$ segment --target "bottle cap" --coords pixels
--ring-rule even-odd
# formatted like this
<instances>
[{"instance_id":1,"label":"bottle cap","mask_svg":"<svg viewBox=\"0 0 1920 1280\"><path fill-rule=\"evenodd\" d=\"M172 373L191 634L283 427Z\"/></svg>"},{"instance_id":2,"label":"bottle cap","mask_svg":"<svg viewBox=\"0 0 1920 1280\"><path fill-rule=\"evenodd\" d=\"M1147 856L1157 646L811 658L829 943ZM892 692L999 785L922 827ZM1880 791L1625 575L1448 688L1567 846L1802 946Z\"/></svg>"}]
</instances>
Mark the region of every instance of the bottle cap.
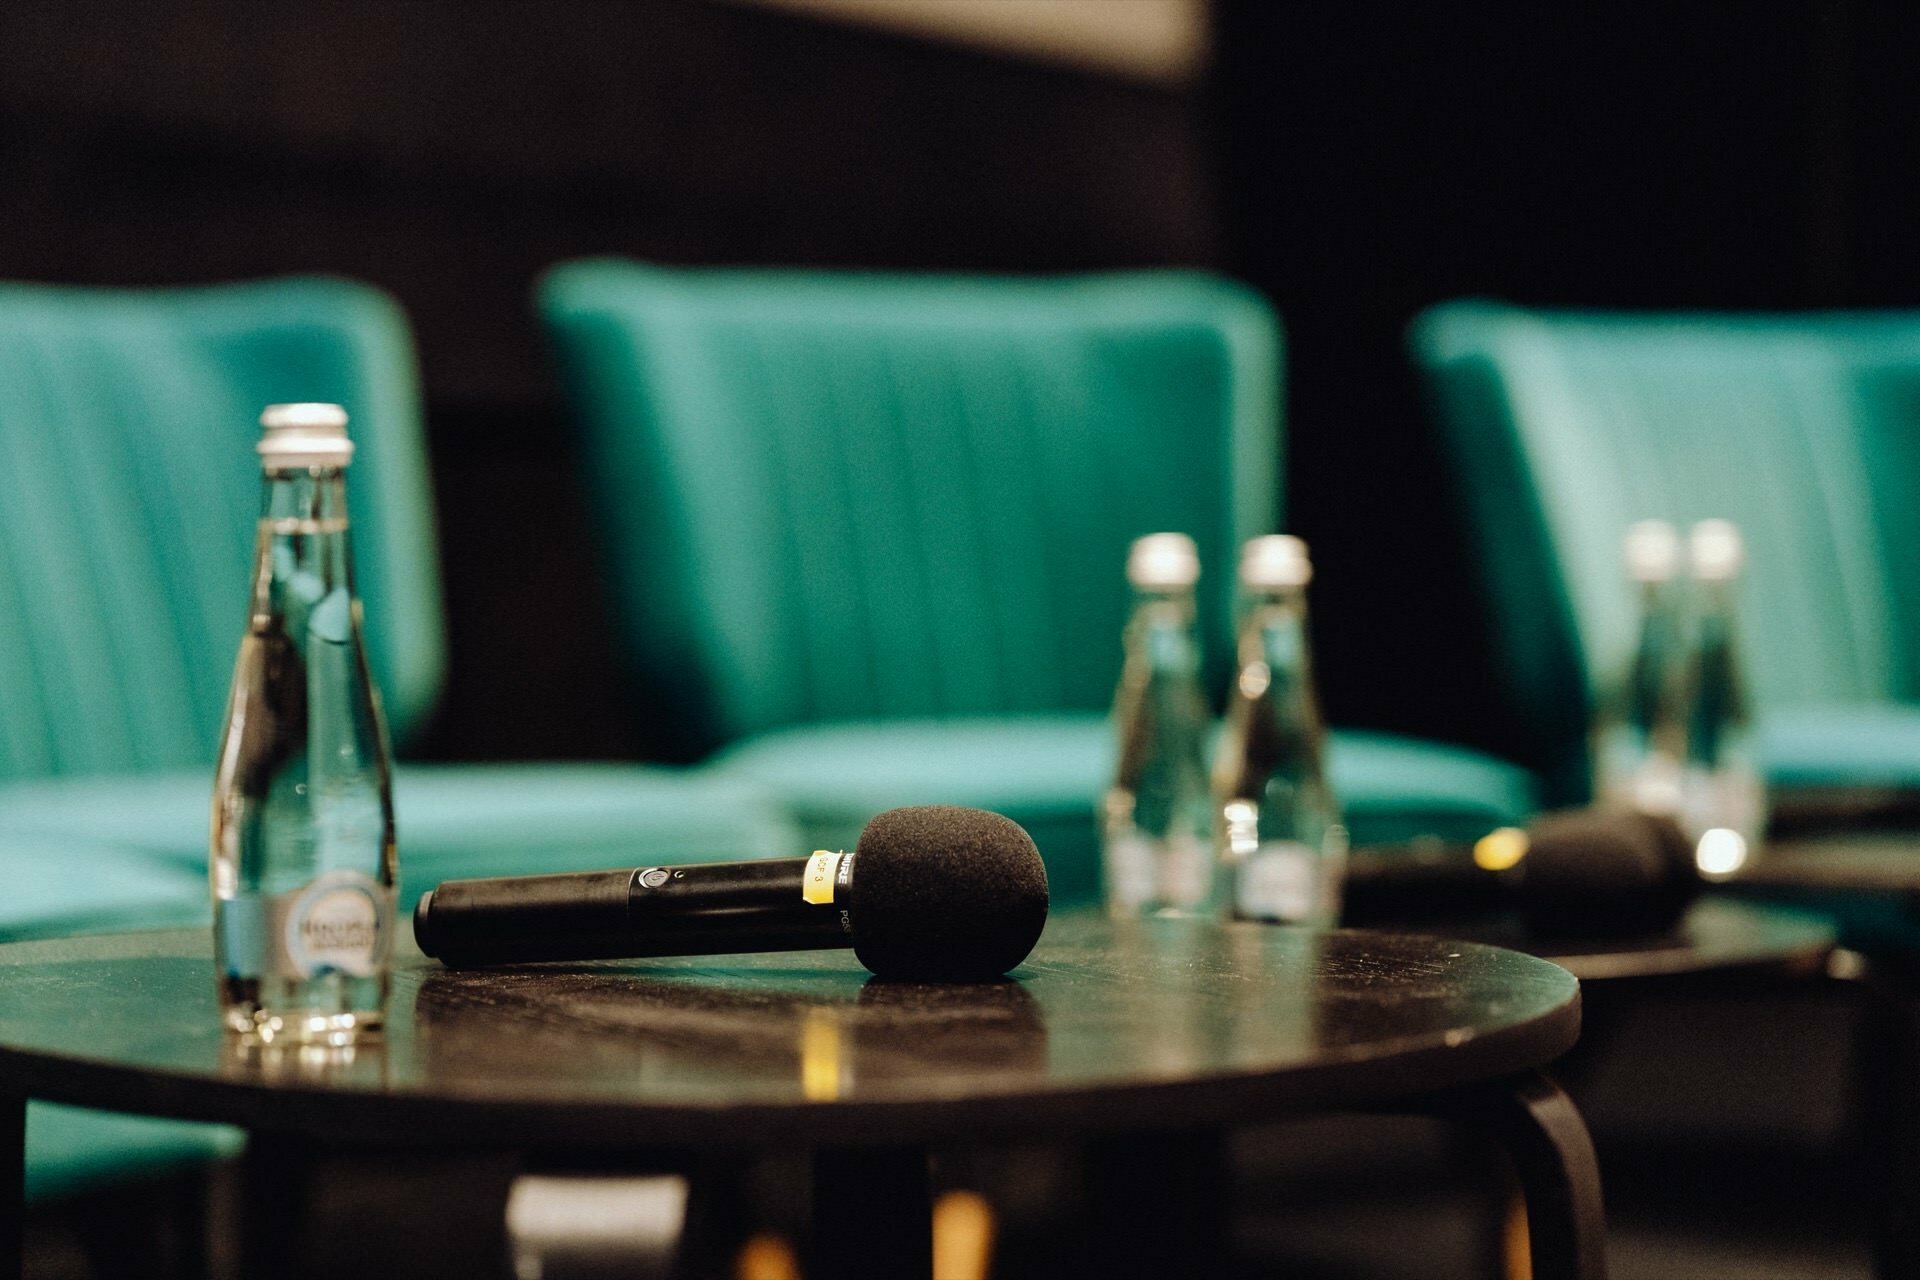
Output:
<instances>
[{"instance_id":1,"label":"bottle cap","mask_svg":"<svg viewBox=\"0 0 1920 1280\"><path fill-rule=\"evenodd\" d=\"M1300 538L1290 535L1268 535L1249 540L1243 547L1239 570L1242 583L1249 588L1272 589L1303 588L1311 582L1312 568L1306 543Z\"/></svg>"},{"instance_id":2,"label":"bottle cap","mask_svg":"<svg viewBox=\"0 0 1920 1280\"><path fill-rule=\"evenodd\" d=\"M1127 564L1127 576L1133 587L1145 589L1167 589L1192 587L1199 577L1199 563L1196 545L1187 534L1167 532L1151 534L1137 539L1132 544Z\"/></svg>"},{"instance_id":3,"label":"bottle cap","mask_svg":"<svg viewBox=\"0 0 1920 1280\"><path fill-rule=\"evenodd\" d=\"M1662 583L1671 581L1677 571L1680 551L1678 534L1672 523L1661 519L1640 520L1628 527L1624 542L1624 558L1631 578L1638 583Z\"/></svg>"},{"instance_id":4,"label":"bottle cap","mask_svg":"<svg viewBox=\"0 0 1920 1280\"><path fill-rule=\"evenodd\" d=\"M318 466L346 466L350 461L355 447L346 432L348 417L341 405L325 403L270 404L259 418L264 432L256 448L265 466L271 469Z\"/></svg>"},{"instance_id":5,"label":"bottle cap","mask_svg":"<svg viewBox=\"0 0 1920 1280\"><path fill-rule=\"evenodd\" d=\"M1728 581L1738 576L1743 568L1744 558L1743 541L1738 529L1732 522L1722 519L1708 519L1694 524L1690 536L1690 555L1694 576L1700 581Z\"/></svg>"}]
</instances>

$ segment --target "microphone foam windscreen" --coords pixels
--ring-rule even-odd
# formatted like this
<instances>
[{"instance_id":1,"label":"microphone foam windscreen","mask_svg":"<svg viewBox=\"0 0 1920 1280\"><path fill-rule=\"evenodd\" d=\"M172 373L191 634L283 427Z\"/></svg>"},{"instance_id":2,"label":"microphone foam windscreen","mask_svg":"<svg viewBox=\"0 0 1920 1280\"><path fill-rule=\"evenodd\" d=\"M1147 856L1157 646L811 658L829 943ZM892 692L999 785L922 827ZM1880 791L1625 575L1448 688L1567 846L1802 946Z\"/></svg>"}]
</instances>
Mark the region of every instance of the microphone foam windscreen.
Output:
<instances>
[{"instance_id":1,"label":"microphone foam windscreen","mask_svg":"<svg viewBox=\"0 0 1920 1280\"><path fill-rule=\"evenodd\" d=\"M1020 825L995 812L956 806L915 806L884 811L867 824L855 849L851 910L856 957L878 976L916 980L980 980L1001 976L1026 958L1044 928L1049 903L1045 867L1030 836Z\"/></svg>"}]
</instances>

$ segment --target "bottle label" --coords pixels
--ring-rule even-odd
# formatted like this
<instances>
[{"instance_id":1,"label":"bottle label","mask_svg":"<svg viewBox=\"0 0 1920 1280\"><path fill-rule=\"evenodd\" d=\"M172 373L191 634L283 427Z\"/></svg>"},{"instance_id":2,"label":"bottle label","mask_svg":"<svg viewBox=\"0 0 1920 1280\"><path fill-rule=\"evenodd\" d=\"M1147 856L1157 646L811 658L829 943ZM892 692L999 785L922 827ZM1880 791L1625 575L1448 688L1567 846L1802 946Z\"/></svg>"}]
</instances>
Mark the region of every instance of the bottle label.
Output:
<instances>
[{"instance_id":1,"label":"bottle label","mask_svg":"<svg viewBox=\"0 0 1920 1280\"><path fill-rule=\"evenodd\" d=\"M1126 908L1139 908L1154 904L1178 907L1196 907L1205 903L1211 894L1214 862L1209 844L1189 835L1156 839L1135 833L1110 836L1106 843L1106 887L1109 903Z\"/></svg>"},{"instance_id":2,"label":"bottle label","mask_svg":"<svg viewBox=\"0 0 1920 1280\"><path fill-rule=\"evenodd\" d=\"M1629 808L1645 813L1671 816L1679 812L1682 801L1681 764L1668 752L1648 744L1644 736L1621 728L1605 736L1597 752L1597 772L1595 790L1598 797L1610 805Z\"/></svg>"},{"instance_id":3,"label":"bottle label","mask_svg":"<svg viewBox=\"0 0 1920 1280\"><path fill-rule=\"evenodd\" d=\"M392 892L364 873L343 870L326 874L297 892L280 897L275 904L280 917L278 971L283 976L307 979L338 971L355 977L372 977L385 965L391 944L394 909Z\"/></svg>"},{"instance_id":4,"label":"bottle label","mask_svg":"<svg viewBox=\"0 0 1920 1280\"><path fill-rule=\"evenodd\" d=\"M1320 856L1311 846L1298 841L1263 841L1239 866L1236 881L1236 914L1243 918L1295 922L1306 921L1314 915L1320 899L1315 887Z\"/></svg>"},{"instance_id":5,"label":"bottle label","mask_svg":"<svg viewBox=\"0 0 1920 1280\"><path fill-rule=\"evenodd\" d=\"M1190 836L1170 837L1161 848L1161 880L1163 897L1169 903L1182 908L1198 907L1207 901L1211 892L1215 867L1212 849L1208 844Z\"/></svg>"},{"instance_id":6,"label":"bottle label","mask_svg":"<svg viewBox=\"0 0 1920 1280\"><path fill-rule=\"evenodd\" d=\"M1714 828L1727 828L1755 840L1764 824L1766 800L1763 787L1757 773L1750 768L1726 766L1715 770L1696 768L1688 771L1684 781L1682 815L1683 825L1696 834Z\"/></svg>"},{"instance_id":7,"label":"bottle label","mask_svg":"<svg viewBox=\"0 0 1920 1280\"><path fill-rule=\"evenodd\" d=\"M1144 837L1130 834L1111 836L1106 843L1106 890L1109 901L1118 906L1133 908L1144 906L1154 898L1157 881L1153 844Z\"/></svg>"}]
</instances>

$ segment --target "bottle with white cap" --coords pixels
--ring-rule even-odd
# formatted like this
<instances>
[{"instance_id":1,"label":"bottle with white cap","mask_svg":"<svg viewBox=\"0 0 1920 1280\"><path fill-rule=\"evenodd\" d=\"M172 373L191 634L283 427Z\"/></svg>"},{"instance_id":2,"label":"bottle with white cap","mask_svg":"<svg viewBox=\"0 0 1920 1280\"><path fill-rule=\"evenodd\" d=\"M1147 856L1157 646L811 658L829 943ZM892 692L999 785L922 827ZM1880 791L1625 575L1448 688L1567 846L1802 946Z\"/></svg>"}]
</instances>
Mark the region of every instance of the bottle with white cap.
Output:
<instances>
[{"instance_id":1,"label":"bottle with white cap","mask_svg":"<svg viewBox=\"0 0 1920 1280\"><path fill-rule=\"evenodd\" d=\"M1125 637L1125 660L1112 714L1120 751L1115 778L1102 803L1102 828L1106 897L1110 914L1120 917L1154 914L1217 914L1222 906L1211 843L1212 807L1206 770L1206 752L1211 723L1201 685L1194 590L1200 571L1194 540L1179 532L1143 536L1133 544L1126 569L1136 599Z\"/></svg>"},{"instance_id":2,"label":"bottle with white cap","mask_svg":"<svg viewBox=\"0 0 1920 1280\"><path fill-rule=\"evenodd\" d=\"M241 642L220 749L212 812L210 867L214 900L216 967L224 1019L231 1030L264 1040L342 1045L381 1024L388 986L397 872L388 739L365 651L350 552L345 473L353 452L344 410L332 404L286 404L266 409L258 449L264 472L263 508L257 529L249 624Z\"/></svg>"},{"instance_id":3,"label":"bottle with white cap","mask_svg":"<svg viewBox=\"0 0 1920 1280\"><path fill-rule=\"evenodd\" d=\"M1634 653L1614 688L1603 694L1594 734L1594 794L1605 804L1673 817L1679 810L1685 730L1680 711L1680 682L1685 662L1683 604L1677 585L1681 543L1674 527L1669 521L1648 518L1630 526L1623 542L1626 568L1639 596L1640 625Z\"/></svg>"},{"instance_id":4,"label":"bottle with white cap","mask_svg":"<svg viewBox=\"0 0 1920 1280\"><path fill-rule=\"evenodd\" d=\"M1756 759L1735 627L1736 594L1746 555L1738 528L1723 518L1699 521L1690 532L1689 552L1698 601L1684 687L1685 754L1682 775L1681 822L1695 842L1699 871L1710 877L1723 877L1741 869L1758 848L1767 817L1765 789Z\"/></svg>"},{"instance_id":5,"label":"bottle with white cap","mask_svg":"<svg viewBox=\"0 0 1920 1280\"><path fill-rule=\"evenodd\" d=\"M1338 922L1347 842L1337 801L1326 777L1324 726L1316 694L1307 625L1306 589L1313 574L1306 544L1295 536L1275 535L1253 539L1244 546L1238 575L1243 605L1238 644L1236 677L1229 699L1226 729L1215 771L1218 857L1231 888L1233 915L1243 919L1328 926Z\"/></svg>"}]
</instances>

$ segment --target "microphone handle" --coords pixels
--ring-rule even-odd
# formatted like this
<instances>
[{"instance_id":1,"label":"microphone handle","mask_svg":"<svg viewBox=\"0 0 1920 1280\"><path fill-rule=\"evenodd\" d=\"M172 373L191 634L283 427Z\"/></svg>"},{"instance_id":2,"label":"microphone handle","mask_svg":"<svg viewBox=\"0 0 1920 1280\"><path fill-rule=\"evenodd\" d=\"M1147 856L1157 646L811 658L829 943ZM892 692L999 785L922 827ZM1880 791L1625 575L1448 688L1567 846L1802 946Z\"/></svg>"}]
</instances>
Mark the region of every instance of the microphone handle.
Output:
<instances>
[{"instance_id":1,"label":"microphone handle","mask_svg":"<svg viewBox=\"0 0 1920 1280\"><path fill-rule=\"evenodd\" d=\"M719 954L851 947L854 941L848 903L853 853L823 856L444 882L421 899L415 911L415 937L424 952L452 966L534 961ZM816 885L810 899L805 886L810 873Z\"/></svg>"}]
</instances>

